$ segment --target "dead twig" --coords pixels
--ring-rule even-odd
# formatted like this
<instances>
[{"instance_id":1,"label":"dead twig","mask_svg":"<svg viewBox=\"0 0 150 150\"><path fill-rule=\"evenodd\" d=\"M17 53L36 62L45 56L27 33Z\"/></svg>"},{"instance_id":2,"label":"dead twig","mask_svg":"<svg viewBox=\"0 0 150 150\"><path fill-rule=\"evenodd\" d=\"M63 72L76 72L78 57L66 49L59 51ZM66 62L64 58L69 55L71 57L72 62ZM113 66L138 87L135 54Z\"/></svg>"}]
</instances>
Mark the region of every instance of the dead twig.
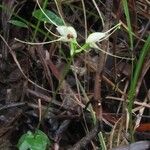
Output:
<instances>
[{"instance_id":1,"label":"dead twig","mask_svg":"<svg viewBox=\"0 0 150 150\"><path fill-rule=\"evenodd\" d=\"M98 121L94 128L84 137L71 148L68 150L79 150L83 148L85 148L85 146L91 142L91 140L95 138L96 136L100 131L100 122Z\"/></svg>"}]
</instances>

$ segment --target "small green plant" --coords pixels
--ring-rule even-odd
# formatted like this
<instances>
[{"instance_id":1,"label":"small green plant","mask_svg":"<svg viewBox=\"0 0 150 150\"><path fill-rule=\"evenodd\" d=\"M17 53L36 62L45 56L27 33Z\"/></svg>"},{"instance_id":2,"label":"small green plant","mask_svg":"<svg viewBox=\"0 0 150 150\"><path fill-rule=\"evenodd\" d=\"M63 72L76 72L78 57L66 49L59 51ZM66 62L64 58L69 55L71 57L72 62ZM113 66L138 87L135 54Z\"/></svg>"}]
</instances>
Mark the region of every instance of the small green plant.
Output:
<instances>
[{"instance_id":1,"label":"small green plant","mask_svg":"<svg viewBox=\"0 0 150 150\"><path fill-rule=\"evenodd\" d=\"M59 18L57 15L50 11L45 9L43 10L37 0L37 3L40 9L36 10L33 12L33 16L40 21L44 22L44 24L48 23L53 24L56 28L56 29L59 34L60 35L57 35L51 31L45 26L45 27L50 34L51 34L58 38L57 39L46 42L39 43L27 42L16 39L17 40L23 43L34 45L47 44L54 42L58 42L59 41L63 42L68 43L70 50L70 57L68 63L69 68L70 66L73 61L75 55L82 52L88 52L88 50L92 48L98 50L99 50L108 55L118 58L131 60L131 58L127 58L119 56L114 55L101 49L100 48L97 44L98 43L106 39L118 29L121 25L121 23L119 23L113 27L109 30L105 32L97 32L89 34L82 46L79 45L77 41L77 32L73 26L67 25L66 24L62 18ZM107 149L106 148L102 133L99 136L99 138L103 147L103 149ZM25 137L30 135L31 136L32 134L32 138L34 137L31 132L26 134L22 136ZM25 138L22 138L18 141L26 141ZM66 71L62 79L63 80L68 71ZM93 118L95 118L94 115ZM56 92L55 95L57 92L56 90ZM91 113L92 115L92 112Z\"/></svg>"},{"instance_id":2,"label":"small green plant","mask_svg":"<svg viewBox=\"0 0 150 150\"><path fill-rule=\"evenodd\" d=\"M57 17L55 18L56 15L52 12L47 10L44 12L44 10L35 10L37 11L33 12L33 16L35 17L41 21L44 21L45 23L48 21L57 27L56 28L56 29L60 35L57 35L53 33L49 30L48 31L55 36L59 38L58 39L50 41L39 43L28 42L22 41L18 39L16 39L17 41L28 44L34 45L47 44L60 41L63 42L68 42L70 45L70 55L73 59L73 56L81 52L86 52L91 48L97 49L110 56L122 59L132 60L134 58L128 58L115 55L112 54L103 50L98 47L97 43L102 41L106 39L112 34L119 28L120 28L121 24L122 23L119 23L113 27L109 30L105 32L99 32L91 33L87 38L85 42L86 43L82 45L84 46L80 46L77 41L77 33L74 27L70 26L62 25L57 25L63 23L59 17ZM40 17L38 18L38 16L42 16L40 14L40 12L45 14L47 16L45 17ZM48 12L48 15L44 13ZM52 17L49 17L50 16Z\"/></svg>"},{"instance_id":3,"label":"small green plant","mask_svg":"<svg viewBox=\"0 0 150 150\"><path fill-rule=\"evenodd\" d=\"M31 131L26 132L28 133L23 134L19 140L18 145L17 143L17 148L20 150L46 150L48 146L49 147L51 145L50 141L46 134L40 130L36 130L33 134Z\"/></svg>"}]
</instances>

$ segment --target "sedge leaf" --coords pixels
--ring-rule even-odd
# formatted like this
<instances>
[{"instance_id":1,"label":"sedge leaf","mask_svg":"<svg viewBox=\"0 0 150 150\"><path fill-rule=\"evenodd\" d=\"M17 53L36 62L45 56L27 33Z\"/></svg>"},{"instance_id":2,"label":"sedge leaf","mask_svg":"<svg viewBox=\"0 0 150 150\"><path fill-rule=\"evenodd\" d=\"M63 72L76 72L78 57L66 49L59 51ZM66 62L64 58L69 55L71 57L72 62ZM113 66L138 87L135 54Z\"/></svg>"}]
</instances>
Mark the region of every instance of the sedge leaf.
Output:
<instances>
[{"instance_id":1,"label":"sedge leaf","mask_svg":"<svg viewBox=\"0 0 150 150\"><path fill-rule=\"evenodd\" d=\"M28 28L28 27L24 22L17 20L11 20L8 22L16 26L24 28Z\"/></svg>"}]
</instances>

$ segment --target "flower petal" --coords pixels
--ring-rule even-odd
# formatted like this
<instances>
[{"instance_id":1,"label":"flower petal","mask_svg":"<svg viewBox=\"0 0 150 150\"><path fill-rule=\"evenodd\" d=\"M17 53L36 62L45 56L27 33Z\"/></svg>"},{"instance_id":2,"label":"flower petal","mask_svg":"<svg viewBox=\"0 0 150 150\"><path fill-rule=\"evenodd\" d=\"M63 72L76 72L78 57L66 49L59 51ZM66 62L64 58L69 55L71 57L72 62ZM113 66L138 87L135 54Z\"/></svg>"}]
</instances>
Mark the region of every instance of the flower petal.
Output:
<instances>
[{"instance_id":1,"label":"flower petal","mask_svg":"<svg viewBox=\"0 0 150 150\"><path fill-rule=\"evenodd\" d=\"M104 33L102 32L97 32L90 34L86 40L86 43L90 43L88 44L93 43L94 43L98 42L102 39L107 35L104 31Z\"/></svg>"},{"instance_id":2,"label":"flower petal","mask_svg":"<svg viewBox=\"0 0 150 150\"><path fill-rule=\"evenodd\" d=\"M64 36L66 33L66 28L68 27L64 26L59 26L56 28L60 35Z\"/></svg>"}]
</instances>

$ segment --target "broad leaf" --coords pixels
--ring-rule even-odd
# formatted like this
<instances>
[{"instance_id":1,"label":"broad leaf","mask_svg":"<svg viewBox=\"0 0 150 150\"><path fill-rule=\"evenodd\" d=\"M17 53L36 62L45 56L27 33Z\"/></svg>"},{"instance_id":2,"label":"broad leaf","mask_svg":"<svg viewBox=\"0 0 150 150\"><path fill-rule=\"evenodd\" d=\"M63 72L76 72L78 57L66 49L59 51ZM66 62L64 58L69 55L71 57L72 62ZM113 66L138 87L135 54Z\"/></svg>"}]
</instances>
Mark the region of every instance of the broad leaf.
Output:
<instances>
[{"instance_id":1,"label":"broad leaf","mask_svg":"<svg viewBox=\"0 0 150 150\"><path fill-rule=\"evenodd\" d=\"M23 134L19 140L18 145L17 143L17 147L20 149L18 150L29 150L27 149L34 150L46 150L46 147L50 145L50 141L45 133L39 130L36 130L35 133L33 133L30 131L29 131L25 134Z\"/></svg>"},{"instance_id":2,"label":"broad leaf","mask_svg":"<svg viewBox=\"0 0 150 150\"><path fill-rule=\"evenodd\" d=\"M64 25L64 24L61 18L56 15L56 14L51 11L46 9L44 10L45 14L49 17L49 19L44 15L40 9L37 10L36 9L33 13L33 16L37 19L41 21L52 23L52 22L49 21L52 20L55 24L59 26Z\"/></svg>"}]
</instances>

